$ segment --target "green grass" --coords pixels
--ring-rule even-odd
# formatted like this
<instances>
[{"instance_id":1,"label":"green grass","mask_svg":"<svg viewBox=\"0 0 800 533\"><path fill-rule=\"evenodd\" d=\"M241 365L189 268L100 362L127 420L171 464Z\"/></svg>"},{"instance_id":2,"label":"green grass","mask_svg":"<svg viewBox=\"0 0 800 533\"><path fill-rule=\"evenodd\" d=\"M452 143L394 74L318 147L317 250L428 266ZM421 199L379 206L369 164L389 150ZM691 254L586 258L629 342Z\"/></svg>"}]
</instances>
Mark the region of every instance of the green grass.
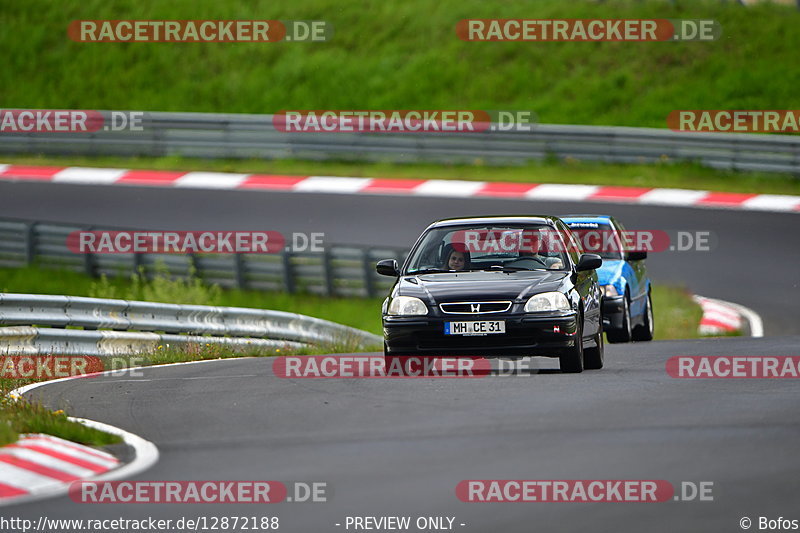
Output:
<instances>
[{"instance_id":1,"label":"green grass","mask_svg":"<svg viewBox=\"0 0 800 533\"><path fill-rule=\"evenodd\" d=\"M541 122L665 127L666 114L675 109L797 109L800 105L796 54L800 46L800 14L795 8L765 5L746 8L720 0L646 1L531 0L514 2L487 2L483 0L407 0L403 2L344 2L333 0L223 0L219 1L91 0L8 0L0 15L0 44L5 62L0 74L0 93L4 107L269 113L285 109L499 109L535 111ZM462 18L596 18L714 18L723 25L723 37L717 42L594 43L462 42L455 35L455 24ZM66 27L74 19L325 19L333 25L335 36L329 43L77 43L67 39Z\"/></svg>"},{"instance_id":2,"label":"green grass","mask_svg":"<svg viewBox=\"0 0 800 533\"><path fill-rule=\"evenodd\" d=\"M15 442L20 434L27 433L44 433L82 444L93 446L102 446L121 442L122 438L68 420L66 415L62 410L52 411L37 403L31 403L24 400L15 401L6 397L8 392L33 380L16 380L0 378L0 446Z\"/></svg>"},{"instance_id":3,"label":"green grass","mask_svg":"<svg viewBox=\"0 0 800 533\"><path fill-rule=\"evenodd\" d=\"M302 175L330 175L363 177L422 179L450 179L534 183L566 183L642 187L666 187L747 193L800 194L800 180L788 175L765 173L720 171L689 163L662 163L650 165L617 165L574 161L534 163L522 166L490 167L481 164L465 165L405 164L329 162L285 160L212 160L172 157L153 158L133 157L110 157L0 156L0 162L10 164L56 166L79 166L188 171L210 171Z\"/></svg>"},{"instance_id":4,"label":"green grass","mask_svg":"<svg viewBox=\"0 0 800 533\"><path fill-rule=\"evenodd\" d=\"M123 442L120 437L91 428L67 419L67 415L62 411L51 411L39 404L22 402L13 407L0 410L0 421L6 420L17 434L24 433L41 433L56 436L70 441L93 446L101 446Z\"/></svg>"},{"instance_id":5,"label":"green grass","mask_svg":"<svg viewBox=\"0 0 800 533\"><path fill-rule=\"evenodd\" d=\"M683 288L653 284L652 295L655 328L654 339L658 340L695 338L699 337L698 328L702 315L702 308L692 300L689 292Z\"/></svg>"}]
</instances>

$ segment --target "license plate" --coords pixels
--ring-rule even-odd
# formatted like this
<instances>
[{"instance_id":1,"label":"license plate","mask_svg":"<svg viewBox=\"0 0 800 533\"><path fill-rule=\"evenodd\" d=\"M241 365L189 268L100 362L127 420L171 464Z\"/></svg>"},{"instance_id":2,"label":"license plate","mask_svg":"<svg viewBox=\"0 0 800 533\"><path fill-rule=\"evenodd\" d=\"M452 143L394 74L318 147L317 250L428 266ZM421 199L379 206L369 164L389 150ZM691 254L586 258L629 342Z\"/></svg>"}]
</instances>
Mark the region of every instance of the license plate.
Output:
<instances>
[{"instance_id":1,"label":"license plate","mask_svg":"<svg viewBox=\"0 0 800 533\"><path fill-rule=\"evenodd\" d=\"M464 321L462 322L445 322L444 327L444 331L445 335L476 335L499 334L505 333L505 321Z\"/></svg>"}]
</instances>

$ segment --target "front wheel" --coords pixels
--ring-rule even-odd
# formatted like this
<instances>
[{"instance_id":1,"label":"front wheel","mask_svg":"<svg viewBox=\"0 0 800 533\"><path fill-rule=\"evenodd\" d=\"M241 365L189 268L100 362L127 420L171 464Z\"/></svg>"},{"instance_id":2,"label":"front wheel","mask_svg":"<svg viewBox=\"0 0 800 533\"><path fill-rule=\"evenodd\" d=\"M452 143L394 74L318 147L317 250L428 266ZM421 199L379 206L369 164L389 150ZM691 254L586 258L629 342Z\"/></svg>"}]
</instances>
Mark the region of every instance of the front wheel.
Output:
<instances>
[{"instance_id":1,"label":"front wheel","mask_svg":"<svg viewBox=\"0 0 800 533\"><path fill-rule=\"evenodd\" d=\"M644 324L635 327L632 334L634 341L652 341L654 334L654 328L653 311L651 295L649 291L648 293L644 315Z\"/></svg>"},{"instance_id":2,"label":"front wheel","mask_svg":"<svg viewBox=\"0 0 800 533\"><path fill-rule=\"evenodd\" d=\"M567 349L559 355L560 369L563 373L581 373L584 368L582 335L583 331L582 326L579 321L579 325L576 332L575 346Z\"/></svg>"},{"instance_id":3,"label":"front wheel","mask_svg":"<svg viewBox=\"0 0 800 533\"><path fill-rule=\"evenodd\" d=\"M602 323L601 319L598 332L595 337L596 346L592 348L587 348L584 352L584 365L586 369L599 369L603 368L604 362L604 341Z\"/></svg>"},{"instance_id":4,"label":"front wheel","mask_svg":"<svg viewBox=\"0 0 800 533\"><path fill-rule=\"evenodd\" d=\"M608 343L623 343L630 342L632 338L630 308L630 306L627 294L623 298L623 305L622 328L618 330L610 330L606 332Z\"/></svg>"}]
</instances>

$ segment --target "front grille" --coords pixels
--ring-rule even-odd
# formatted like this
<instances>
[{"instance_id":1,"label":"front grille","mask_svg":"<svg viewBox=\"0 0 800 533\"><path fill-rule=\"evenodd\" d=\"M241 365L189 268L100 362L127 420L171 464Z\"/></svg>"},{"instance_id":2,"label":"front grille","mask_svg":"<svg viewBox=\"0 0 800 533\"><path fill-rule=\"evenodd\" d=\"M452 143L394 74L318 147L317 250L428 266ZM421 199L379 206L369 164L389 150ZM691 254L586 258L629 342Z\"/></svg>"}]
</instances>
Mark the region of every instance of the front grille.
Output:
<instances>
[{"instance_id":1,"label":"front grille","mask_svg":"<svg viewBox=\"0 0 800 533\"><path fill-rule=\"evenodd\" d=\"M439 304L441 311L446 314L460 314L473 315L480 314L501 313L509 310L512 304L512 301L490 301L486 302L456 302Z\"/></svg>"}]
</instances>

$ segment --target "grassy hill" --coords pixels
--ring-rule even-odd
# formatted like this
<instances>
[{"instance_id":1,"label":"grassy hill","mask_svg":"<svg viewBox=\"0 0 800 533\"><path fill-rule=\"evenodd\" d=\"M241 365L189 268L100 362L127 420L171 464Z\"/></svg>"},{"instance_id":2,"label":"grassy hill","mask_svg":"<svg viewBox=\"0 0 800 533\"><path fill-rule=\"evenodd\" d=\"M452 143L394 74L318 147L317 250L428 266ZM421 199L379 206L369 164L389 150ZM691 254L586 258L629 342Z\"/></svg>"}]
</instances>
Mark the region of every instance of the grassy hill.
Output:
<instances>
[{"instance_id":1,"label":"grassy hill","mask_svg":"<svg viewBox=\"0 0 800 533\"><path fill-rule=\"evenodd\" d=\"M800 108L800 70L795 66L800 43L800 12L790 7L763 5L748 8L716 0L652 1L645 2L554 0L491 2L484 0L412 0L385 2L322 0L219 1L171 0L80 1L6 0L0 18L0 45L5 65L0 71L0 103L3 107L46 108L126 109L180 111L267 113L289 108L334 109L433 108L517 109L534 111L542 122L665 127L665 117L672 109L693 108ZM455 23L462 18L716 18L723 26L723 37L717 42L596 43L464 42L455 37ZM335 38L327 43L79 43L68 40L67 25L74 19L324 19L334 24Z\"/></svg>"}]
</instances>

